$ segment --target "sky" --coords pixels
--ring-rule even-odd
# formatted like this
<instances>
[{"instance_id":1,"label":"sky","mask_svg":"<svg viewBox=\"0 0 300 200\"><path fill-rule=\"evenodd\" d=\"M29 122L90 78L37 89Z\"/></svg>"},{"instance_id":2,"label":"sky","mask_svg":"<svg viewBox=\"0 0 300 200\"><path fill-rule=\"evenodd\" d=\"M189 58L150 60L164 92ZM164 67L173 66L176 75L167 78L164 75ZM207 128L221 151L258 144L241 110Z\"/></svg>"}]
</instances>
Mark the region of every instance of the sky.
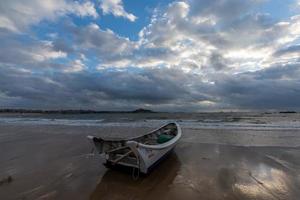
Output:
<instances>
[{"instance_id":1,"label":"sky","mask_svg":"<svg viewBox=\"0 0 300 200\"><path fill-rule=\"evenodd\" d=\"M138 108L145 108L160 111L184 111L257 110L300 110L300 0L187 0L177 1L167 0L163 1L153 0L149 1L135 0L82 0L74 1L64 0L0 0L0 108L51 109L131 110Z\"/></svg>"}]
</instances>

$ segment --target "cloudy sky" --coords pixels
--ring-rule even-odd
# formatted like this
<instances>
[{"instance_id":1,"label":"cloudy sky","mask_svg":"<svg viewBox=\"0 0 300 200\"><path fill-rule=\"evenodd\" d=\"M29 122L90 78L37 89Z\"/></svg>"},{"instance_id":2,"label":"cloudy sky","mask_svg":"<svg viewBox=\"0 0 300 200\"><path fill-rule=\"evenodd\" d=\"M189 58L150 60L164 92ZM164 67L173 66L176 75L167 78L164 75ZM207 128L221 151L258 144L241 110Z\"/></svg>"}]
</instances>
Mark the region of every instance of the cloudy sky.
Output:
<instances>
[{"instance_id":1,"label":"cloudy sky","mask_svg":"<svg viewBox=\"0 0 300 200\"><path fill-rule=\"evenodd\" d=\"M253 110L284 109L300 109L300 0L201 0L163 1L153 0L149 1L135 0L80 0L76 1L62 0L0 0L0 108L70 109L129 110L141 107L165 111Z\"/></svg>"}]
</instances>

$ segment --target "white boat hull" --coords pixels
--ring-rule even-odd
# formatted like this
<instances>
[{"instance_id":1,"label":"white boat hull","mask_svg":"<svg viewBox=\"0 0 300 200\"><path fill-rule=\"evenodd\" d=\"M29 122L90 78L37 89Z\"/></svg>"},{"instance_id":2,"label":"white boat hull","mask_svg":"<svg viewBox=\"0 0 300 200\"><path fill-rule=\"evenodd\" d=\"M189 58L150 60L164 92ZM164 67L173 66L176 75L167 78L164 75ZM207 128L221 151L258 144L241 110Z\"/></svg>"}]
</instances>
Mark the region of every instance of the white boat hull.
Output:
<instances>
[{"instance_id":1,"label":"white boat hull","mask_svg":"<svg viewBox=\"0 0 300 200\"><path fill-rule=\"evenodd\" d=\"M137 151L138 156L139 154L140 161L140 165L139 167L141 172L146 174L151 167L155 165L158 161L166 155L174 148L176 144L173 144L168 147L161 149L158 150L141 147L135 148L137 149L132 148L133 151Z\"/></svg>"}]
</instances>

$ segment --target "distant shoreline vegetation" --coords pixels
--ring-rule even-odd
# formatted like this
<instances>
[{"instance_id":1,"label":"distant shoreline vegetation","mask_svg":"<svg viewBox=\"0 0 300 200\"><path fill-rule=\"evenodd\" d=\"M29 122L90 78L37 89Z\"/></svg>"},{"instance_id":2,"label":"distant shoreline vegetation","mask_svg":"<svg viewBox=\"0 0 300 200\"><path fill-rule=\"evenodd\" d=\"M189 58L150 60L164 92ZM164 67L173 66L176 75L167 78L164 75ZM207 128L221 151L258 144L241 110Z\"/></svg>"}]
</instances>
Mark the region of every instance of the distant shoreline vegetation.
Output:
<instances>
[{"instance_id":1,"label":"distant shoreline vegetation","mask_svg":"<svg viewBox=\"0 0 300 200\"><path fill-rule=\"evenodd\" d=\"M285 114L289 114L298 113L295 111L281 111L279 113Z\"/></svg>"},{"instance_id":2,"label":"distant shoreline vegetation","mask_svg":"<svg viewBox=\"0 0 300 200\"><path fill-rule=\"evenodd\" d=\"M88 110L71 110L73 109L67 110L44 110L32 109L34 110L28 109L0 109L0 113L24 113L43 114L88 114L107 113L157 113L153 111L148 109L144 109L140 108L132 111L106 111Z\"/></svg>"}]
</instances>

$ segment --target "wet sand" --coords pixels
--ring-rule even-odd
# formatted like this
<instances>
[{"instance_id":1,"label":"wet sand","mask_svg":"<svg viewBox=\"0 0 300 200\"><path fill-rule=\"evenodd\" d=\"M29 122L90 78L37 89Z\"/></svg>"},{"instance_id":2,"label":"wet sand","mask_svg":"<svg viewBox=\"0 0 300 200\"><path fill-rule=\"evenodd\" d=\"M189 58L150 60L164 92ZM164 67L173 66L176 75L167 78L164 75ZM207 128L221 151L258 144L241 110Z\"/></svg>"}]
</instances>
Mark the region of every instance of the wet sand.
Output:
<instances>
[{"instance_id":1,"label":"wet sand","mask_svg":"<svg viewBox=\"0 0 300 200\"><path fill-rule=\"evenodd\" d=\"M91 154L91 145L86 139L86 135L109 135L118 136L121 131L123 136L140 135L150 128L100 127L49 126L43 125L0 125L0 181L11 175L12 179L10 182L3 181L0 185L0 199L126 199L252 199L272 199L276 200L280 199L293 200L299 199L300 193L300 148L296 146L299 144L300 133L296 131L287 131L283 134L275 131L246 133L241 130L217 130L211 129L201 130L183 129L184 136L171 155L148 175L141 177L136 181L131 178L131 174L107 169L101 164L104 160L100 156Z\"/></svg>"}]
</instances>

